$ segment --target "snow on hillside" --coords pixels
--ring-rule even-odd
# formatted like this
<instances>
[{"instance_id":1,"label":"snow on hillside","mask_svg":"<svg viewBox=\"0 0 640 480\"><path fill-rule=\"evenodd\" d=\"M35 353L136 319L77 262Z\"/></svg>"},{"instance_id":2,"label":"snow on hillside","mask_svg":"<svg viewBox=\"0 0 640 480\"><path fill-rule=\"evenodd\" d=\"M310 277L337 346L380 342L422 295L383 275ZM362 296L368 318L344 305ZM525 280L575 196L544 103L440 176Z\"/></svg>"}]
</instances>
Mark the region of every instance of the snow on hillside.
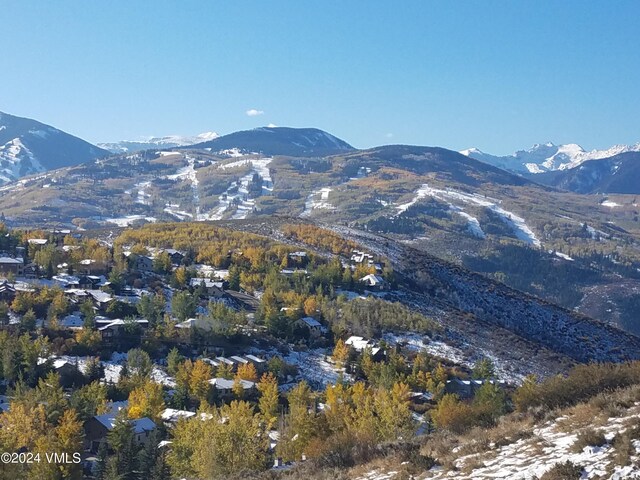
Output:
<instances>
[{"instance_id":1,"label":"snow on hillside","mask_svg":"<svg viewBox=\"0 0 640 480\"><path fill-rule=\"evenodd\" d=\"M414 477L418 480L437 479L465 480L490 479L533 480L540 477L554 466L568 461L583 468L581 479L601 479L618 480L640 478L640 440L632 440L632 453L627 466L617 464L616 451L612 444L615 436L627 430L629 421L640 414L640 404L636 403L622 416L609 418L603 426L594 428L605 436L606 442L603 446L587 446L577 452L574 446L577 439L577 434L563 425L564 416L550 421L533 429L531 435L504 446L491 445L485 452L462 455L454 461L456 469L446 469L436 466ZM380 468L372 470L356 478L360 480L382 479L389 480L404 478L398 475L399 466L387 469Z\"/></svg>"},{"instance_id":2,"label":"snow on hillside","mask_svg":"<svg viewBox=\"0 0 640 480\"><path fill-rule=\"evenodd\" d=\"M300 217L309 217L314 209L326 209L333 210L337 208L328 202L328 198L330 193L333 189L330 187L325 187L314 191L307 196L305 203L304 211L300 215Z\"/></svg>"},{"instance_id":3,"label":"snow on hillside","mask_svg":"<svg viewBox=\"0 0 640 480\"><path fill-rule=\"evenodd\" d=\"M240 178L239 182L233 182L229 187L226 192L219 196L219 205L208 215L208 219L213 220L221 220L232 207L236 205L236 210L231 218L236 219L245 219L253 210L255 206L255 199L249 197L248 187L255 174L259 175L262 179L262 194L267 195L271 193L273 189L273 184L269 169L269 165L273 158L268 158L248 159L238 160L233 162L221 165L218 168L223 170L240 166L250 165L251 169L247 174Z\"/></svg>"},{"instance_id":4,"label":"snow on hillside","mask_svg":"<svg viewBox=\"0 0 640 480\"><path fill-rule=\"evenodd\" d=\"M103 221L114 224L120 227L126 227L138 221L145 220L145 221L154 223L158 220L154 217L142 215L129 215L121 217L108 218Z\"/></svg>"},{"instance_id":5,"label":"snow on hillside","mask_svg":"<svg viewBox=\"0 0 640 480\"><path fill-rule=\"evenodd\" d=\"M443 190L430 187L425 183L416 191L413 199L410 202L395 206L399 215L418 202L422 199L428 196L447 202L451 210L464 217L469 221L469 231L480 238L484 238L484 233L480 227L478 220L469 214L463 211L460 205L456 205L450 202L455 201L465 204L474 204L488 209L495 213L505 223L511 228L517 238L536 247L540 247L541 243L534 233L527 225L524 218L504 209L498 205L501 201L491 199L487 197L475 194L470 194L449 189Z\"/></svg>"},{"instance_id":6,"label":"snow on hillside","mask_svg":"<svg viewBox=\"0 0 640 480\"><path fill-rule=\"evenodd\" d=\"M10 182L25 175L45 171L46 169L38 160L35 156L23 143L19 137L14 139L0 146L0 181L5 182Z\"/></svg>"},{"instance_id":7,"label":"snow on hillside","mask_svg":"<svg viewBox=\"0 0 640 480\"><path fill-rule=\"evenodd\" d=\"M548 171L563 170L574 168L589 160L595 160L607 158L623 153L640 151L640 143L633 145L616 145L607 149L586 151L578 144L566 144L556 145L549 142L544 144L536 144L528 150L521 150L510 155L498 156L485 153L476 148L472 148L460 151L460 153L471 158L499 167L521 172L538 173L543 173Z\"/></svg>"}]
</instances>

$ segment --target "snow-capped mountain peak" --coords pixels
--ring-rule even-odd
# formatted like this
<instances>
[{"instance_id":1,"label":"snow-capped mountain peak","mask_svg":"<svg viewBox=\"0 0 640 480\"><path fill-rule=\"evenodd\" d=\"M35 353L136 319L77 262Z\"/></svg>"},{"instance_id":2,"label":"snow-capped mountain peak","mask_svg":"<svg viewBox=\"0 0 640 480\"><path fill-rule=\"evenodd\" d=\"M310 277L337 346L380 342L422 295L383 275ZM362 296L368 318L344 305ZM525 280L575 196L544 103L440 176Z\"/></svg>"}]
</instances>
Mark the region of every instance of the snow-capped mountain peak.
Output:
<instances>
[{"instance_id":1,"label":"snow-capped mountain peak","mask_svg":"<svg viewBox=\"0 0 640 480\"><path fill-rule=\"evenodd\" d=\"M129 140L107 143L99 143L98 146L114 153L125 153L156 148L159 149L168 149L188 146L213 140L219 137L218 133L210 131L191 136L172 135L157 137L145 137L139 140Z\"/></svg>"},{"instance_id":2,"label":"snow-capped mountain peak","mask_svg":"<svg viewBox=\"0 0 640 480\"><path fill-rule=\"evenodd\" d=\"M573 143L556 145L551 142L541 144L534 144L530 149L517 151L513 154L504 156L497 156L485 153L476 148L470 148L459 152L463 155L503 168L522 173L542 173L550 171L563 170L574 168L589 160L604 159L622 153L640 151L640 143L633 145L616 145L608 149L586 151L580 145Z\"/></svg>"}]
</instances>

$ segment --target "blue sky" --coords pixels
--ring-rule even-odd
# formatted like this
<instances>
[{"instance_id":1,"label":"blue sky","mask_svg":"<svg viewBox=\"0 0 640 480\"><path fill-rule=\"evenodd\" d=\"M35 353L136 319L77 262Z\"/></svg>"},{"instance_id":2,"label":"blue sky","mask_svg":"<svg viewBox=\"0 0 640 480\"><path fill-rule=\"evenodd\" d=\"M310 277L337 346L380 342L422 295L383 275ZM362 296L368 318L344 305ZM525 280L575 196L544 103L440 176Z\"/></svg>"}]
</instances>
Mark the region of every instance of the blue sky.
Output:
<instances>
[{"instance_id":1,"label":"blue sky","mask_svg":"<svg viewBox=\"0 0 640 480\"><path fill-rule=\"evenodd\" d=\"M222 134L272 123L281 126L316 126L361 147L392 143L435 145L458 149L474 146L500 155L539 142L577 142L587 149L640 141L640 36L637 25L640 1L343 1L170 1L2 0L0 110L37 119L94 142L138 138L145 135L190 134L213 130ZM253 116L246 115L251 108L264 113Z\"/></svg>"}]
</instances>

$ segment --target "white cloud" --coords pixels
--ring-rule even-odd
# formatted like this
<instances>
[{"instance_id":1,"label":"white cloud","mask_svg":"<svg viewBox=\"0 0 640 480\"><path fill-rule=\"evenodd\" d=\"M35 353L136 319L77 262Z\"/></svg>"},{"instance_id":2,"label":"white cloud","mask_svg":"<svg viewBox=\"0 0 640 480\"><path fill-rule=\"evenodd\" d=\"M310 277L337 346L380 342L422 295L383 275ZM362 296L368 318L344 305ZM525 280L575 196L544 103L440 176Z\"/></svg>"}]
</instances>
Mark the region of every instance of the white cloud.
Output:
<instances>
[{"instance_id":1,"label":"white cloud","mask_svg":"<svg viewBox=\"0 0 640 480\"><path fill-rule=\"evenodd\" d=\"M246 115L251 117L256 116L263 115L264 113L264 111L255 109L256 108L253 108L246 111Z\"/></svg>"},{"instance_id":2,"label":"white cloud","mask_svg":"<svg viewBox=\"0 0 640 480\"><path fill-rule=\"evenodd\" d=\"M278 126L272 123L269 123L267 126L267 128L275 128Z\"/></svg>"}]
</instances>

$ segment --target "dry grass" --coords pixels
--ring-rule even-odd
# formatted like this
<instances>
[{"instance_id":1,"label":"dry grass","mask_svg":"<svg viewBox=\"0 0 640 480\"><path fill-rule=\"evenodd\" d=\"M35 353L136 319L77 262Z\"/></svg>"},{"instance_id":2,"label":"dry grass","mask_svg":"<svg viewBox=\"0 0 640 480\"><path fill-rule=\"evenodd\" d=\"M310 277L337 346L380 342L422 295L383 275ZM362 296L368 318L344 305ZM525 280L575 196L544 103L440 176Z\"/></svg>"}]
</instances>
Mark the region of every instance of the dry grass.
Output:
<instances>
[{"instance_id":1,"label":"dry grass","mask_svg":"<svg viewBox=\"0 0 640 480\"><path fill-rule=\"evenodd\" d=\"M602 409L591 403L587 403L585 404L581 404L571 407L564 411L566 416L568 417L559 419L557 423L558 429L563 432L569 433L585 427L597 425L598 426L602 425L606 420L606 415L602 415Z\"/></svg>"}]
</instances>

